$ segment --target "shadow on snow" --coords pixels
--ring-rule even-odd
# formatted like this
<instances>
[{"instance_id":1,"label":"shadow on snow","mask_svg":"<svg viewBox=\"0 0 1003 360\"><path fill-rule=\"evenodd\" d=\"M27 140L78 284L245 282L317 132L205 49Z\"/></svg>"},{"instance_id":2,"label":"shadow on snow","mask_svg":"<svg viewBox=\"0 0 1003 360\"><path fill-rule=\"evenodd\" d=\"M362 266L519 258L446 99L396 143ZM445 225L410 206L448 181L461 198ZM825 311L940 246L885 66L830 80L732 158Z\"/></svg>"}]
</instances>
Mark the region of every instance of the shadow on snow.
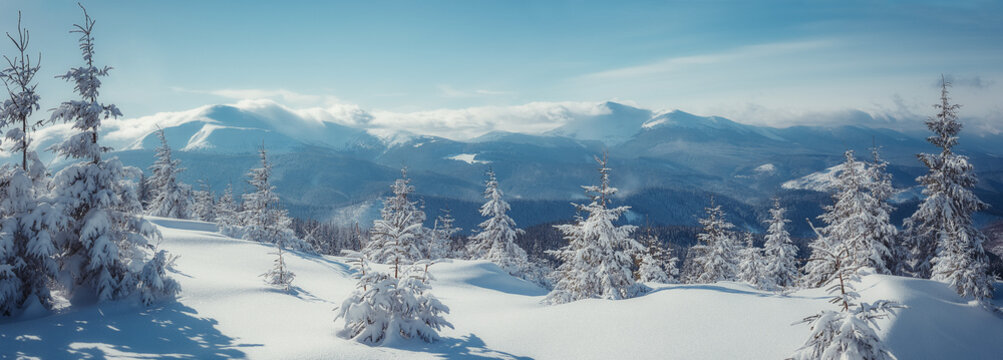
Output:
<instances>
[{"instance_id":1,"label":"shadow on snow","mask_svg":"<svg viewBox=\"0 0 1003 360\"><path fill-rule=\"evenodd\" d=\"M37 358L93 358L100 359L110 357L148 358L167 357L187 359L240 358L247 356L240 348L252 346L263 346L259 344L240 344L235 339L225 335L216 328L217 321L211 318L199 317L196 310L176 302L144 310L136 316L135 309L123 304L115 304L109 310L122 305L122 317L115 314L106 315L98 307L21 322L0 324L0 349L16 358L28 357Z\"/></svg>"},{"instance_id":2,"label":"shadow on snow","mask_svg":"<svg viewBox=\"0 0 1003 360\"><path fill-rule=\"evenodd\" d=\"M488 348L484 341L474 334L469 334L460 338L444 338L432 343L426 343L416 339L408 340L397 340L392 343L382 345L390 348L418 352L424 352L440 356L447 359L461 358L464 359L501 359L524 360L531 360L532 357L520 356L505 352Z\"/></svg>"}]
</instances>

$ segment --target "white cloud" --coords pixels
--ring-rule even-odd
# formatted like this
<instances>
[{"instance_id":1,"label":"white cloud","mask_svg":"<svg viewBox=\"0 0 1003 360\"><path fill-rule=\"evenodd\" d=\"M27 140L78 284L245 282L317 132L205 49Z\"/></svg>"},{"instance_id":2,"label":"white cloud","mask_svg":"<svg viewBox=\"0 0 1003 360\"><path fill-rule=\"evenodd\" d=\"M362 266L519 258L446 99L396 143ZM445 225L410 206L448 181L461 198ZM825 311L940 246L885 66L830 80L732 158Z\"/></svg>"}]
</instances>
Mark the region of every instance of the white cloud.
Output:
<instances>
[{"instance_id":1,"label":"white cloud","mask_svg":"<svg viewBox=\"0 0 1003 360\"><path fill-rule=\"evenodd\" d=\"M173 87L172 90L180 92L211 95L233 100L247 100L268 99L292 106L323 106L336 104L342 101L334 95L326 95L306 94L284 89L227 89L205 90L196 90L177 87Z\"/></svg>"},{"instance_id":2,"label":"white cloud","mask_svg":"<svg viewBox=\"0 0 1003 360\"><path fill-rule=\"evenodd\" d=\"M721 52L668 58L647 64L612 69L585 75L584 78L603 79L628 79L684 71L694 66L737 62L750 59L782 55L788 53L812 51L833 46L837 42L833 40L808 40L801 41L770 43L744 46Z\"/></svg>"}]
</instances>

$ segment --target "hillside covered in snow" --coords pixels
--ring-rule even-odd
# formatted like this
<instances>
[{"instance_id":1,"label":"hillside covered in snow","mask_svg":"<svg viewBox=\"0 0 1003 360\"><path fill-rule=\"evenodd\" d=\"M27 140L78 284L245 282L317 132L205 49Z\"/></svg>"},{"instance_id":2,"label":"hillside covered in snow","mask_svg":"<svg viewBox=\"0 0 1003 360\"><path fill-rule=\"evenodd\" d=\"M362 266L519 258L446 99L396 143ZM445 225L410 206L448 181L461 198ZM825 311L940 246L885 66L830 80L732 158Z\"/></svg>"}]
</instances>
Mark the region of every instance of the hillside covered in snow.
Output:
<instances>
[{"instance_id":1,"label":"hillside covered in snow","mask_svg":"<svg viewBox=\"0 0 1003 360\"><path fill-rule=\"evenodd\" d=\"M146 308L129 299L84 307L65 308L43 317L0 322L0 358L212 358L391 359L395 358L588 359L628 358L633 359L780 359L788 356L802 344L808 332L806 325L791 325L808 315L833 307L820 289L803 290L785 295L761 291L740 283L729 282L701 285L650 284L655 290L639 298L617 301L592 299L561 305L541 305L547 290L507 274L486 261L446 260L431 267L433 293L451 309L446 318L456 328L441 331L442 340L434 343L397 340L375 348L335 336L342 323L334 321L333 311L356 285L343 258L293 252L286 260L298 277L291 294L267 286L260 277L273 261L271 245L229 238L218 233L215 224L160 218L152 219L165 237L160 246L178 257L171 275L180 281L183 290L177 302ZM890 299L908 306L891 319L879 321L880 335L899 359L949 359L964 353L966 359L994 359L1003 353L1003 319L958 296L943 283L928 280L869 274L858 288L864 300ZM1003 305L1002 287L998 284L994 304Z\"/></svg>"}]
</instances>

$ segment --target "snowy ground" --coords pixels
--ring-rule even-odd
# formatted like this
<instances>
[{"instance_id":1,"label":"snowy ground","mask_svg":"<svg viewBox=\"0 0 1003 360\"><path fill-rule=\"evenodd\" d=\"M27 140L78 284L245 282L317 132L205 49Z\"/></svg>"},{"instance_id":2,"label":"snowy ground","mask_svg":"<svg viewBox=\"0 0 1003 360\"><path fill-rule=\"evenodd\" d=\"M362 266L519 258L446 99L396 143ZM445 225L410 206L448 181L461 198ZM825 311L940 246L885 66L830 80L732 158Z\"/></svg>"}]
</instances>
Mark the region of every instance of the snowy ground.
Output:
<instances>
[{"instance_id":1,"label":"snowy ground","mask_svg":"<svg viewBox=\"0 0 1003 360\"><path fill-rule=\"evenodd\" d=\"M764 293L734 282L709 285L657 285L655 293L625 301L581 301L560 306L540 306L545 290L506 275L489 262L455 261L433 265L433 292L453 311L445 317L457 327L443 332L444 340L433 344L404 340L385 347L371 347L335 337L342 324L333 322L333 310L352 290L354 282L341 258L296 254L286 260L297 275L295 293L291 295L266 287L258 275L268 269L273 259L270 246L222 237L211 224L155 218L166 238L161 246L179 256L176 276L184 288L179 302L146 309L124 302L69 310L41 318L0 323L0 358L34 357L49 358L146 358L159 356L175 358L309 358L326 359L393 358L622 359L784 359L802 343L808 327L791 323L828 306L820 290L808 290L785 296ZM997 359L1003 357L1003 320L961 299L942 284L926 280L871 275L859 286L865 301L881 298L899 301L909 306L896 319L881 321L881 333L899 359ZM997 291L997 305L1003 296Z\"/></svg>"}]
</instances>

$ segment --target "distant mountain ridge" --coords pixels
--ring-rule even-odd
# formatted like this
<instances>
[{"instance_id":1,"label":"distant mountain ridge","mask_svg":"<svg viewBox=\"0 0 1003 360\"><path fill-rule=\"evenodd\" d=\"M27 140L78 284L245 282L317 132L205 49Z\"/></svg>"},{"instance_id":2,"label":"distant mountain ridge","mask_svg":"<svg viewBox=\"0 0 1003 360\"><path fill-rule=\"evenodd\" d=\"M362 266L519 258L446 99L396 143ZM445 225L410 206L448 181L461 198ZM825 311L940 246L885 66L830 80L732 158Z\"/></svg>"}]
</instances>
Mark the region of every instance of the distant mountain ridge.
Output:
<instances>
[{"instance_id":1,"label":"distant mountain ridge","mask_svg":"<svg viewBox=\"0 0 1003 360\"><path fill-rule=\"evenodd\" d=\"M914 154L936 150L918 134L857 126L798 126L783 128L749 125L714 116L699 116L681 111L657 112L613 102L599 104L603 111L568 119L563 125L539 135L496 131L465 141L401 132L374 136L362 126L309 119L273 103L253 106L215 105L172 114L161 125L139 118L110 124L103 135L125 163L146 169L153 160L152 151L159 143L152 132L160 125L186 168L181 178L190 184L204 178L217 192L230 182L241 192L244 174L255 162L253 153L264 144L275 162L275 183L284 203L300 216L330 218L362 203L374 204L398 175L401 166L408 166L418 192L443 206L479 203L485 169L493 168L507 196L516 203L540 201L557 204L585 199L580 186L597 181L593 156L607 151L611 159L613 185L619 187L624 200L644 208L648 219L666 224L679 223L693 224L711 194L734 202L732 212L748 218L737 219L754 230L760 221L758 210L772 197L801 188L785 189L781 185L825 170L839 163L845 150L856 150L859 159L870 159L868 148L877 143L888 161L897 188L914 188L914 179L924 171ZM1003 200L1003 136L963 131L958 152L971 157L981 180L977 193L995 207L986 216L999 216ZM686 205L681 208L650 206L632 195L644 193L657 197L662 196ZM38 143L53 143L64 131L57 128L40 132ZM556 220L553 216L521 217L525 226ZM526 210L569 218L574 210L568 205L566 210ZM477 215L459 225L473 228ZM820 208L817 202L796 205ZM680 193L695 198L683 202Z\"/></svg>"}]
</instances>

